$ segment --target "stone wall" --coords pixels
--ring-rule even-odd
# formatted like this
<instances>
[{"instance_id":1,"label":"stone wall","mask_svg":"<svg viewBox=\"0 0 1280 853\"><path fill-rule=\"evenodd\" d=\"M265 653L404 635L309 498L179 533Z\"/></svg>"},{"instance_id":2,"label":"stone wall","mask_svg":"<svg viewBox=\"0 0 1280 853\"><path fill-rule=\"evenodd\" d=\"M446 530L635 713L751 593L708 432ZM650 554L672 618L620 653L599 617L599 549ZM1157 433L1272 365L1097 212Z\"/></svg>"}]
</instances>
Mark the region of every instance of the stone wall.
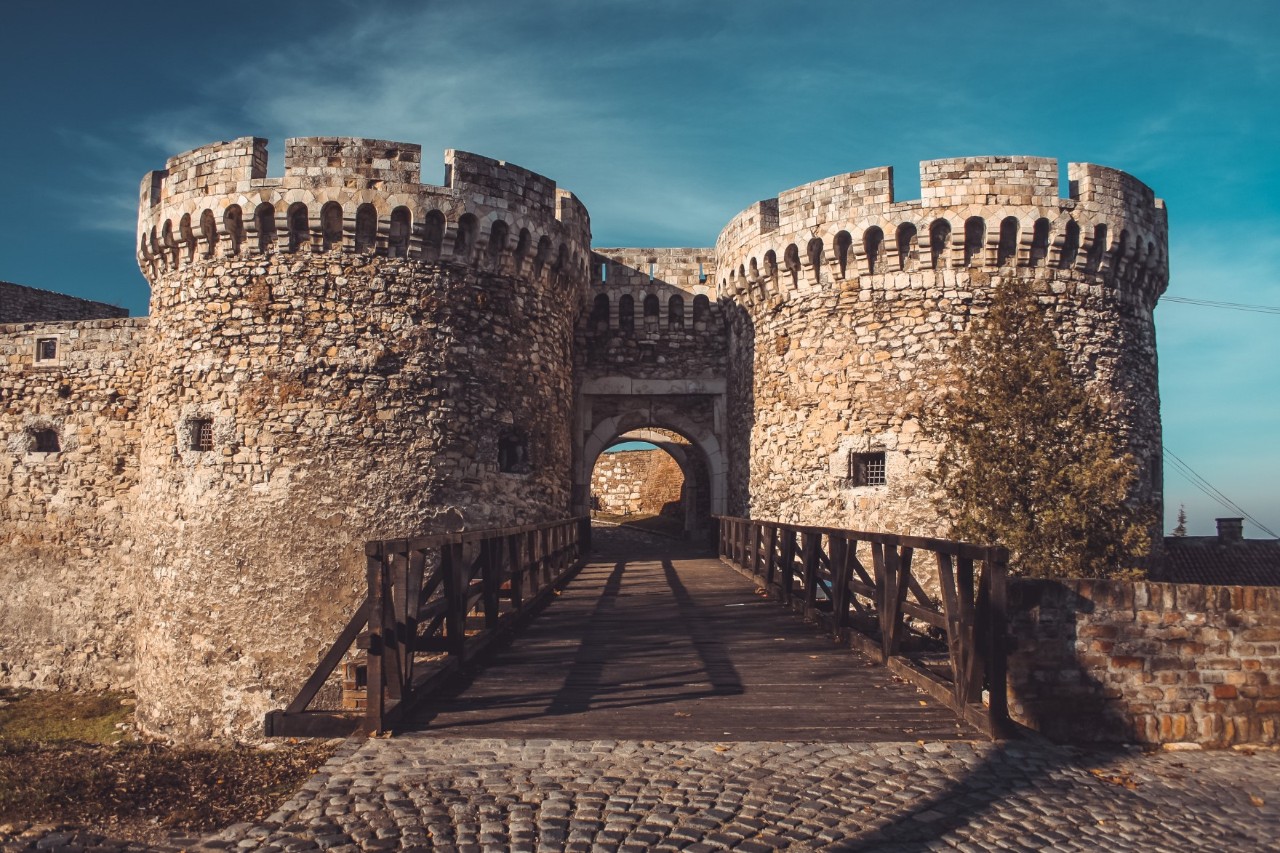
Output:
<instances>
[{"instance_id":1,"label":"stone wall","mask_svg":"<svg viewBox=\"0 0 1280 853\"><path fill-rule=\"evenodd\" d=\"M716 297L714 251L710 249L601 249L592 253L588 310L578 327L578 360L585 380L622 374L630 379L659 380L721 379L726 373L728 352L723 310Z\"/></svg>"},{"instance_id":2,"label":"stone wall","mask_svg":"<svg viewBox=\"0 0 1280 853\"><path fill-rule=\"evenodd\" d=\"M1059 198L1056 160L1017 157L935 161L922 164L922 200L895 202L888 168L843 175L800 187L748 208L726 227L717 244L720 298L732 302L728 385L731 513L758 518L927 535L943 534L927 475L939 452L924 436L920 422L945 384L949 347L984 308L999 278L1017 277L1032 281L1079 378L1105 399L1122 445L1135 455L1141 473L1133 497L1159 510L1162 483L1153 306L1167 283L1165 210L1146 188L1123 172L1072 163L1071 197ZM883 452L887 477L882 485L858 485L852 472L857 455Z\"/></svg>"},{"instance_id":3,"label":"stone wall","mask_svg":"<svg viewBox=\"0 0 1280 853\"><path fill-rule=\"evenodd\" d=\"M1009 700L1013 718L1057 740L1148 743L1191 742L1218 747L1247 743L1280 744L1280 588L1107 581L1012 580L1009 589L1011 652L1009 663Z\"/></svg>"},{"instance_id":4,"label":"stone wall","mask_svg":"<svg viewBox=\"0 0 1280 853\"><path fill-rule=\"evenodd\" d=\"M137 258L152 287L150 335L145 348L139 485L134 503L138 717L150 731L188 739L257 736L264 712L290 699L364 592L363 543L369 539L545 520L567 514L570 494L573 327L585 292L590 223L580 202L553 181L510 164L458 151L445 152L445 186L420 184L421 150L416 144L319 136L287 140L283 177L268 179L266 141L249 137L180 154L141 182Z\"/></svg>"},{"instance_id":5,"label":"stone wall","mask_svg":"<svg viewBox=\"0 0 1280 853\"><path fill-rule=\"evenodd\" d=\"M611 514L667 514L679 517L684 475L675 459L663 450L620 451L601 454L593 472L591 484L592 509Z\"/></svg>"},{"instance_id":6,"label":"stone wall","mask_svg":"<svg viewBox=\"0 0 1280 853\"><path fill-rule=\"evenodd\" d=\"M66 321L121 318L129 316L127 309L44 290L0 281L0 324L46 321Z\"/></svg>"},{"instance_id":7,"label":"stone wall","mask_svg":"<svg viewBox=\"0 0 1280 853\"><path fill-rule=\"evenodd\" d=\"M138 451L141 429L137 417L144 382L139 353L148 331L146 318L61 323L31 323L0 326L0 525L0 683L47 688L126 688L133 685L136 579L128 570L135 553L130 528L131 496L138 480ZM36 358L39 340L54 340L56 357L42 360Z\"/></svg>"}]
</instances>

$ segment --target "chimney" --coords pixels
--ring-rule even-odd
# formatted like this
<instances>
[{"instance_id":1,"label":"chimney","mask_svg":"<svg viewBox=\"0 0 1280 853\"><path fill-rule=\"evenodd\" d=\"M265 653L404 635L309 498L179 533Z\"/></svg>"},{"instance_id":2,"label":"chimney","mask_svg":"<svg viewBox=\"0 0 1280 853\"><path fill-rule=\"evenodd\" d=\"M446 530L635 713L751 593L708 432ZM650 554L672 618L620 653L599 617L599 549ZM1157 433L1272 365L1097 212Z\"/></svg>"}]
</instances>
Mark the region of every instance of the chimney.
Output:
<instances>
[{"instance_id":1,"label":"chimney","mask_svg":"<svg viewBox=\"0 0 1280 853\"><path fill-rule=\"evenodd\" d=\"M1216 518L1219 543L1225 543L1241 541L1243 538L1243 518Z\"/></svg>"}]
</instances>

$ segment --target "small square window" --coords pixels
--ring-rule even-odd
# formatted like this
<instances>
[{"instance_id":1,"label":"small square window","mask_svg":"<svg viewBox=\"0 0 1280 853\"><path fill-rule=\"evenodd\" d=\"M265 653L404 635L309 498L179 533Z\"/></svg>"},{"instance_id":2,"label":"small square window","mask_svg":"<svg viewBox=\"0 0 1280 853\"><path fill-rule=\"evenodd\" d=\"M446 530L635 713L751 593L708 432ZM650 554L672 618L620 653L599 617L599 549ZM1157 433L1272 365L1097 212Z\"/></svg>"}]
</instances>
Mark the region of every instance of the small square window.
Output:
<instances>
[{"instance_id":1,"label":"small square window","mask_svg":"<svg viewBox=\"0 0 1280 853\"><path fill-rule=\"evenodd\" d=\"M529 458L527 437L522 431L513 430L505 433L499 437L498 448L498 454L499 472L504 473L527 474L532 470Z\"/></svg>"},{"instance_id":2,"label":"small square window","mask_svg":"<svg viewBox=\"0 0 1280 853\"><path fill-rule=\"evenodd\" d=\"M37 338L36 343L35 358L36 362L56 361L58 353L58 342L57 338L48 337L50 338Z\"/></svg>"},{"instance_id":3,"label":"small square window","mask_svg":"<svg viewBox=\"0 0 1280 853\"><path fill-rule=\"evenodd\" d=\"M850 476L854 486L881 486L886 484L886 475L885 452L880 452L852 454L850 458Z\"/></svg>"},{"instance_id":4,"label":"small square window","mask_svg":"<svg viewBox=\"0 0 1280 853\"><path fill-rule=\"evenodd\" d=\"M189 445L190 450L201 452L212 451L214 446L213 435L213 423L210 418L193 419L190 424Z\"/></svg>"},{"instance_id":5,"label":"small square window","mask_svg":"<svg viewBox=\"0 0 1280 853\"><path fill-rule=\"evenodd\" d=\"M37 429L33 433L34 452L43 453L53 453L60 452L60 444L58 435L56 431L52 429Z\"/></svg>"}]
</instances>

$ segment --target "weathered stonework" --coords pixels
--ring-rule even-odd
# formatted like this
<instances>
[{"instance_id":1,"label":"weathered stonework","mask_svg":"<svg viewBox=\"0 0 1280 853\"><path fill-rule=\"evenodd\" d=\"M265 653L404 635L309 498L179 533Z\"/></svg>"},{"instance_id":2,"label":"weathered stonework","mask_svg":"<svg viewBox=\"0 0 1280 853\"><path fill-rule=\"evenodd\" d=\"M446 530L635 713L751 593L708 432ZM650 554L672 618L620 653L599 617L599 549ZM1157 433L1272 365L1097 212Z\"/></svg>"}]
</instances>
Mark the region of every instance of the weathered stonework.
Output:
<instances>
[{"instance_id":1,"label":"weathered stonework","mask_svg":"<svg viewBox=\"0 0 1280 853\"><path fill-rule=\"evenodd\" d=\"M679 514L684 482L684 476L677 461L663 450L633 450L602 454L594 467L591 484L592 510L619 515L642 514Z\"/></svg>"},{"instance_id":2,"label":"weathered stonework","mask_svg":"<svg viewBox=\"0 0 1280 853\"><path fill-rule=\"evenodd\" d=\"M1122 445L1135 455L1141 473L1133 498L1158 510L1163 486L1153 307L1167 285L1166 215L1163 205L1144 185L1122 172L1085 164L1070 164L1070 197L1059 198L1057 161L1039 158L991 157L925 162L921 167L922 200L895 202L889 168L841 175L794 189L750 207L726 226L717 243L720 297L732 307L729 379L730 504L735 514L791 522L930 535L941 533L927 474L939 452L923 435L919 420L936 397L950 344L984 308L998 278L1017 277L1032 280L1078 375L1107 401ZM884 485L857 485L850 456L883 451L886 473Z\"/></svg>"},{"instance_id":3,"label":"weathered stonework","mask_svg":"<svg viewBox=\"0 0 1280 853\"><path fill-rule=\"evenodd\" d=\"M587 210L551 180L495 159L447 151L444 186L422 185L418 145L330 136L287 141L283 177L268 179L265 141L249 137L185 152L142 181L136 258L152 287L150 319L0 325L0 497L0 645L0 680L25 684L132 687L145 726L174 738L256 737L263 712L288 700L350 613L364 586L363 542L375 538L538 520L588 510L592 472L602 451L639 430L672 449L685 483L685 531L700 536L712 512L928 534L939 532L924 474L937 455L918 429L951 340L981 310L997 276L1033 279L1081 376L1111 401L1117 431L1145 468L1136 499L1160 504L1160 440L1152 309L1167 280L1164 208L1146 187L1121 172L1074 163L1070 196L1059 198L1054 160L991 158L924 163L921 201L894 202L887 168L834 177L756 204L728 224L715 249L591 249ZM857 486L850 479L850 455L885 452L887 485ZM44 319L102 316L100 306L44 301Z\"/></svg>"},{"instance_id":4,"label":"weathered stonework","mask_svg":"<svg viewBox=\"0 0 1280 853\"><path fill-rule=\"evenodd\" d=\"M58 293L6 282L0 282L0 324L6 324L36 321L70 321L121 318L129 316L126 309L104 303L81 299Z\"/></svg>"},{"instance_id":5,"label":"weathered stonework","mask_svg":"<svg viewBox=\"0 0 1280 853\"><path fill-rule=\"evenodd\" d=\"M134 670L134 624L138 589L128 569L135 555L129 528L132 490L138 481L140 432L138 408L145 380L138 354L149 325L146 318L0 325L0 585L0 682L32 687L93 688L129 686ZM57 340L55 359L37 360L37 340ZM36 433L43 431L56 439L58 450L41 452Z\"/></svg>"},{"instance_id":6,"label":"weathered stonework","mask_svg":"<svg viewBox=\"0 0 1280 853\"><path fill-rule=\"evenodd\" d=\"M1012 718L1058 740L1143 743L1190 742L1219 748L1236 744L1280 744L1280 588L1113 581L1055 581L1013 580L1009 591L1010 617L1009 701Z\"/></svg>"}]
</instances>

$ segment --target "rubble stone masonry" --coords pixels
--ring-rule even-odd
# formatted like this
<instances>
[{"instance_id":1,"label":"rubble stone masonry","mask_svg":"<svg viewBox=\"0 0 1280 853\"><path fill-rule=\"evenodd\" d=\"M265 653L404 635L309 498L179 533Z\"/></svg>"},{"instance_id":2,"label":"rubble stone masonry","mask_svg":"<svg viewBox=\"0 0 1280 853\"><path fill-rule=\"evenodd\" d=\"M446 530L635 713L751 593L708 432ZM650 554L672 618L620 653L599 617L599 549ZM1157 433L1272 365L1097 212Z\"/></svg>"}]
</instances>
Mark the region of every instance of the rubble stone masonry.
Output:
<instances>
[{"instance_id":1,"label":"rubble stone masonry","mask_svg":"<svg viewBox=\"0 0 1280 853\"><path fill-rule=\"evenodd\" d=\"M370 539L548 519L585 509L595 458L626 432L658 428L680 435L694 532L711 512L925 535L941 534L926 475L937 454L920 431L955 336L983 309L998 277L1033 280L1079 375L1108 401L1117 433L1143 467L1135 499L1159 508L1161 445L1152 307L1167 284L1166 211L1145 185L1113 169L1072 163L1068 192L1059 194L1057 161L1013 156L925 162L920 201L895 201L888 168L831 177L757 203L731 220L713 249L600 249L593 253L587 209L552 180L505 162L448 150L442 186L421 183L420 146L380 140L320 136L287 140L282 177L267 177L266 141L249 136L181 153L141 182L136 256L152 290L149 319L101 319L117 309L77 300L27 299L29 288L0 287L0 394L0 585L0 681L39 686L115 686L137 691L139 720L153 732L180 739L257 738L264 712L287 703L349 616L364 588L363 543ZM861 486L851 474L861 453L884 453L886 483Z\"/></svg>"},{"instance_id":2,"label":"rubble stone masonry","mask_svg":"<svg viewBox=\"0 0 1280 853\"><path fill-rule=\"evenodd\" d=\"M0 324L6 324L33 321L82 320L121 318L129 316L127 309L103 303L81 299L58 293L6 282L0 282Z\"/></svg>"},{"instance_id":3,"label":"rubble stone masonry","mask_svg":"<svg viewBox=\"0 0 1280 853\"><path fill-rule=\"evenodd\" d=\"M665 512L679 516L684 477L679 465L672 456L661 450L634 450L600 454L594 469L591 484L592 509L611 514L661 514Z\"/></svg>"},{"instance_id":4,"label":"rubble stone masonry","mask_svg":"<svg viewBox=\"0 0 1280 853\"><path fill-rule=\"evenodd\" d=\"M1167 285L1166 210L1149 189L1125 173L1086 164L1070 164L1070 194L1059 197L1057 161L1020 156L930 161L921 166L922 200L898 202L893 198L891 169L883 168L842 175L800 187L752 206L729 222L717 244L721 299L732 304L729 374L730 509L737 516L924 535L942 535L927 475L939 452L922 433L921 420L944 385L948 347L984 307L999 277L1031 279L1079 376L1106 400L1118 435L1140 464L1134 499L1158 509L1162 487L1159 408L1152 309ZM853 474L857 456L884 453L885 483L860 486Z\"/></svg>"}]
</instances>

